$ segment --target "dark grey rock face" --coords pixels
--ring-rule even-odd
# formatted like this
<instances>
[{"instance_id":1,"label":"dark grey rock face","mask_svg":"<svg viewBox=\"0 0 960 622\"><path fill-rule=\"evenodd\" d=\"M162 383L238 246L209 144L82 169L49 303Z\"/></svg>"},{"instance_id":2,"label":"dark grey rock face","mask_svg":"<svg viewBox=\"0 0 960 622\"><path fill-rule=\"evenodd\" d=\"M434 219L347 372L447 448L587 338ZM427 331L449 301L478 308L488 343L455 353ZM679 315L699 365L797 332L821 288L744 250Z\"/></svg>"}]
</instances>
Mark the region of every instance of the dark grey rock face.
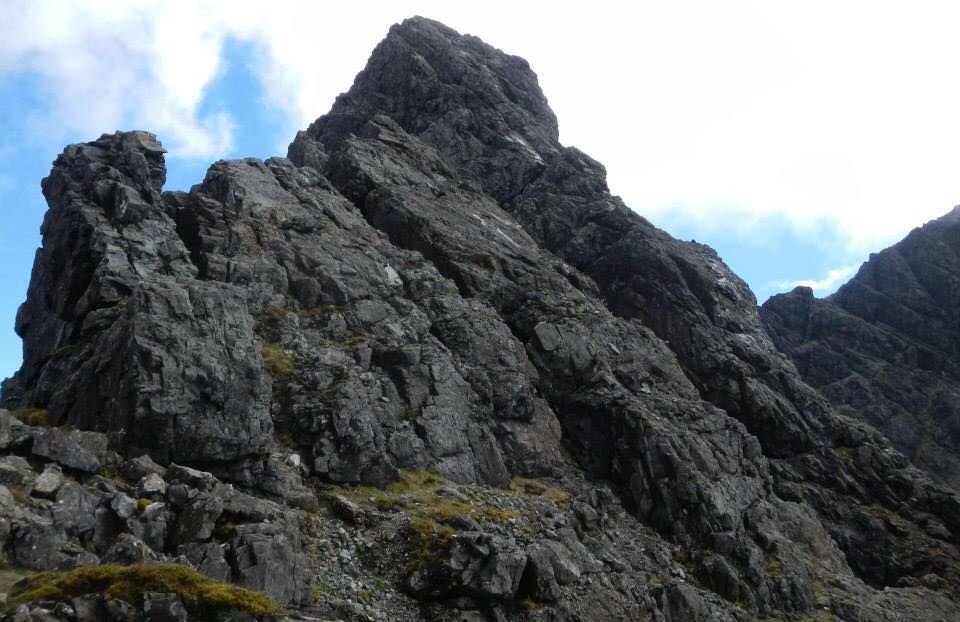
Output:
<instances>
[{"instance_id":1,"label":"dark grey rock face","mask_svg":"<svg viewBox=\"0 0 960 622\"><path fill-rule=\"evenodd\" d=\"M428 565L421 566L409 579L409 587L415 594L436 598L462 595L496 599L509 599L517 595L528 562L526 553L509 540L475 532L466 532L455 537L450 545L447 558Z\"/></svg>"},{"instance_id":2,"label":"dark grey rock face","mask_svg":"<svg viewBox=\"0 0 960 622\"><path fill-rule=\"evenodd\" d=\"M883 432L898 449L940 481L955 488L960 487L960 293L960 212L956 210L913 231L897 245L871 256L850 281L827 299L815 299L809 289L803 288L770 298L762 307L761 316L779 348L791 357L806 381L820 391L841 412L862 419Z\"/></svg>"},{"instance_id":3,"label":"dark grey rock face","mask_svg":"<svg viewBox=\"0 0 960 622\"><path fill-rule=\"evenodd\" d=\"M207 575L266 591L286 605L313 605L338 618L413 619L552 619L735 620L832 608L850 619L872 620L909 609L923 620L955 612L960 505L955 494L932 485L876 432L838 416L773 345L760 323L752 294L708 247L673 240L608 194L603 166L557 141L557 123L527 63L434 22L418 18L396 25L331 112L297 135L286 158L217 162L191 191L160 193L164 173L161 147L150 134L122 133L67 148L44 185L50 208L30 290L17 324L27 352L22 370L3 387L9 406L45 410L46 423L103 432L70 432L25 424L0 412L1 480L38 491L24 510L10 494L8 544L19 563L37 568L156 558L188 563ZM22 455L56 463L78 481L43 482ZM121 482L97 475L105 466L124 476Z\"/></svg>"},{"instance_id":4,"label":"dark grey rock face","mask_svg":"<svg viewBox=\"0 0 960 622\"><path fill-rule=\"evenodd\" d=\"M272 431L269 413L269 380L262 367L242 291L222 284L196 280L198 271L165 209L159 193L165 177L162 146L147 132L134 132L104 137L90 144L69 146L57 160L42 188L50 206L42 228L44 245L37 255L27 301L18 313L17 332L25 339L24 366L4 392L16 395L22 403L48 410L49 423L111 432L128 448L149 451L158 459L203 462L234 460L263 453Z\"/></svg>"},{"instance_id":5,"label":"dark grey rock face","mask_svg":"<svg viewBox=\"0 0 960 622\"><path fill-rule=\"evenodd\" d=\"M394 28L346 95L292 144L290 156L307 152L306 141L328 154L324 167L331 179L396 244L423 252L468 295L489 300L522 339L539 370L544 389L582 466L599 476L618 478L628 493L628 502L657 526L676 531L680 514L696 524L683 532L709 536L738 526L721 517L727 512L734 516L763 488L729 487L719 510L685 509L683 499L700 497L698 493L676 494L696 480L698 451L676 446L684 433L668 422L664 442L650 442L659 424L637 427L638 416L615 391L589 398L599 384L588 379L608 362L611 377L634 399L658 402L653 412L676 411L701 422L686 425L702 441L712 432L730 437L731 418L745 425L744 458L761 452L772 461L769 472L778 497L811 503L856 570L873 583L883 585L926 573L928 562L915 546L927 537L926 516L959 528L957 497L930 484L878 435L837 416L776 349L760 323L752 293L707 246L676 241L628 209L607 191L604 167L577 150L559 145L554 117L538 113L544 100L532 73L524 62L432 22L413 20ZM557 258L562 261L554 270L577 295L550 289L540 277L535 288L522 279ZM863 528L875 505L899 514L900 527ZM538 324L556 314L577 317L569 332ZM640 455L659 464L640 476L618 460L622 454L629 465ZM627 338L589 347L595 336L624 334L610 323L625 322ZM401 67L416 67L415 77L399 87L393 78ZM566 312L580 294L584 305L599 304L600 311ZM724 413L675 401L693 396L720 408ZM875 458L855 464L845 458L850 447ZM890 554L866 554L880 541ZM614 426L616 412L631 413ZM474 260L485 253L493 260L485 264ZM623 356L633 347L648 354ZM522 295L536 288L535 302ZM743 464L732 471L754 472Z\"/></svg>"}]
</instances>

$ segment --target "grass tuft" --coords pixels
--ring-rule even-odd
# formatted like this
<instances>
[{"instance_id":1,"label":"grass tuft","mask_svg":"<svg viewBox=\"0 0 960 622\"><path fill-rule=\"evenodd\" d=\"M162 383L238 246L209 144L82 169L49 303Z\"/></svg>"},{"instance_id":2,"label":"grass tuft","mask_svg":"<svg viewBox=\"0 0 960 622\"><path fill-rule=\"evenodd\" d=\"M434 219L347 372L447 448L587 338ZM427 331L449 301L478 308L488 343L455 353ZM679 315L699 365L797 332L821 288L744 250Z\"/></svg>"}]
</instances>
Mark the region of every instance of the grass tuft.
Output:
<instances>
[{"instance_id":1,"label":"grass tuft","mask_svg":"<svg viewBox=\"0 0 960 622\"><path fill-rule=\"evenodd\" d=\"M485 508L483 511L483 516L490 521L500 522L504 522L512 519L517 518L517 514L511 510L491 508Z\"/></svg>"},{"instance_id":2,"label":"grass tuft","mask_svg":"<svg viewBox=\"0 0 960 622\"><path fill-rule=\"evenodd\" d=\"M44 426L48 425L49 419L49 414L46 409L34 408L21 408L14 411L12 414L28 425L35 426Z\"/></svg>"},{"instance_id":3,"label":"grass tuft","mask_svg":"<svg viewBox=\"0 0 960 622\"><path fill-rule=\"evenodd\" d=\"M79 568L66 572L43 572L28 577L15 584L10 591L5 607L8 611L24 603L42 600L68 603L72 598L89 593L102 593L140 607L143 603L143 593L148 591L178 594L190 614L200 619L217 619L228 611L245 611L257 617L279 615L281 608L267 595L233 585L214 581L183 565L173 564L141 563L128 566L106 565Z\"/></svg>"},{"instance_id":4,"label":"grass tuft","mask_svg":"<svg viewBox=\"0 0 960 622\"><path fill-rule=\"evenodd\" d=\"M448 526L440 523L428 516L419 515L412 517L410 523L411 543L416 553L408 570L412 571L414 567L434 557L438 552L447 550L455 531Z\"/></svg>"},{"instance_id":5,"label":"grass tuft","mask_svg":"<svg viewBox=\"0 0 960 622\"><path fill-rule=\"evenodd\" d=\"M540 497L545 497L559 507L567 504L570 500L570 494L558 488L550 486L540 481L534 479L519 477L511 479L510 490L529 496Z\"/></svg>"},{"instance_id":6,"label":"grass tuft","mask_svg":"<svg viewBox=\"0 0 960 622\"><path fill-rule=\"evenodd\" d=\"M765 568L764 576L768 579L784 576L784 571L781 563L778 559L774 558L769 560Z\"/></svg>"},{"instance_id":7,"label":"grass tuft","mask_svg":"<svg viewBox=\"0 0 960 622\"><path fill-rule=\"evenodd\" d=\"M294 365L292 360L279 343L266 343L261 346L261 351L264 367L274 380L281 380L293 374L294 370Z\"/></svg>"},{"instance_id":8,"label":"grass tuft","mask_svg":"<svg viewBox=\"0 0 960 622\"><path fill-rule=\"evenodd\" d=\"M540 605L533 600L529 598L521 601L521 607L524 611L528 613L532 613L540 609Z\"/></svg>"}]
</instances>

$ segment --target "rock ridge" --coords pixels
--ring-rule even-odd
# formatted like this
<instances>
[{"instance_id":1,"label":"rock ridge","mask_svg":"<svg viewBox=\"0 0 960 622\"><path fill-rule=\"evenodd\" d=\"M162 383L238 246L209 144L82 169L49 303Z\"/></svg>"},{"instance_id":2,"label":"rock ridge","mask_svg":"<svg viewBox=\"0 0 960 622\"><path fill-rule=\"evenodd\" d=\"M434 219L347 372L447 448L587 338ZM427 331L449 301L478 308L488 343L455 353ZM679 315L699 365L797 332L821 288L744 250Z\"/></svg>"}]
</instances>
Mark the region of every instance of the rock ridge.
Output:
<instances>
[{"instance_id":1,"label":"rock ridge","mask_svg":"<svg viewBox=\"0 0 960 622\"><path fill-rule=\"evenodd\" d=\"M761 317L779 347L792 358L806 381L820 391L840 411L863 420L883 432L899 450L941 482L956 489L960 484L960 417L956 398L960 393L960 369L957 364L960 345L957 310L960 303L958 210L953 211L912 231L902 242L871 256L851 280L826 299L816 299L807 287L770 298L761 308Z\"/></svg>"}]
</instances>

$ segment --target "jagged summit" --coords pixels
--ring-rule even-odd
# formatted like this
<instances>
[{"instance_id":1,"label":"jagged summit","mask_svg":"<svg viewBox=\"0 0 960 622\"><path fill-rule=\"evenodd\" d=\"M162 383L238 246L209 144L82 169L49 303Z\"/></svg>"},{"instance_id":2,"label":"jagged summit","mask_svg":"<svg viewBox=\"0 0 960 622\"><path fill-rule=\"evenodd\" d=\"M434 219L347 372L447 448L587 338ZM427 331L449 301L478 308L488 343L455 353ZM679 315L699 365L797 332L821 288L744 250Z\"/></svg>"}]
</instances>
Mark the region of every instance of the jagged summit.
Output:
<instances>
[{"instance_id":1,"label":"jagged summit","mask_svg":"<svg viewBox=\"0 0 960 622\"><path fill-rule=\"evenodd\" d=\"M504 201L520 190L545 159L559 152L557 120L539 86L535 75L525 60L504 53L471 36L464 36L437 22L420 17L409 19L392 27L385 40L376 47L366 67L357 77L351 89L337 98L330 112L316 122L293 143L290 154L292 159L306 135L315 139L330 151L349 134L358 134L374 114L385 114L412 134L420 136L438 148L447 162L467 171L495 198Z\"/></svg>"},{"instance_id":2,"label":"jagged summit","mask_svg":"<svg viewBox=\"0 0 960 622\"><path fill-rule=\"evenodd\" d=\"M65 443L98 443L76 485L99 491L92 460L145 478L143 451L161 464L151 471L170 487L154 496L162 511L118 514L142 482L115 481L108 493L83 501L107 520L97 528L55 522L83 511L74 498L59 499L58 513L38 502L12 518L13 563L40 569L110 560L111 539L122 533L159 558L185 560L210 576L265 590L283 603L322 615L382 619L734 620L831 612L848 619L880 620L903 611L927 621L958 614L960 499L933 484L874 429L836 414L769 340L748 287L707 246L674 240L609 194L602 165L557 139L557 122L526 62L430 20L414 18L392 28L348 92L291 144L287 158L217 162L190 192L158 193L164 157L152 135L125 132L66 148L43 187L50 206L28 296L17 325L29 355L2 397L27 423L0 417L17 431L11 453L62 462ZM54 530L48 555L26 554L15 542L39 538Z\"/></svg>"}]
</instances>

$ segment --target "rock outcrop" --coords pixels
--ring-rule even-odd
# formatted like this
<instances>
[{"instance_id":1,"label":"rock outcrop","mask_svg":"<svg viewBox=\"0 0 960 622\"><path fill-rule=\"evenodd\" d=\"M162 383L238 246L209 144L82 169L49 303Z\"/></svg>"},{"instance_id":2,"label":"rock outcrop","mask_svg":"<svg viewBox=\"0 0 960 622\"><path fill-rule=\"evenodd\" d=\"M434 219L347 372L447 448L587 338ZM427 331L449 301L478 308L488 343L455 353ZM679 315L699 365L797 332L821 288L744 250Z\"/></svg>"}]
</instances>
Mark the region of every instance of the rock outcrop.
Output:
<instances>
[{"instance_id":1,"label":"rock outcrop","mask_svg":"<svg viewBox=\"0 0 960 622\"><path fill-rule=\"evenodd\" d=\"M789 293L772 297L761 308L761 316L778 347L792 358L806 382L819 390L840 411L860 419L883 432L899 450L939 481L956 489L960 488L960 316L960 207L912 232L903 241L871 257L848 283L826 299L815 299L810 289L800 287Z\"/></svg>"},{"instance_id":2,"label":"rock outcrop","mask_svg":"<svg viewBox=\"0 0 960 622\"><path fill-rule=\"evenodd\" d=\"M90 144L69 146L54 164L53 172L42 184L50 208L42 226L44 245L37 254L27 300L18 313L16 330L24 339L24 363L12 390L20 403L41 406L50 414L48 423L109 432L131 451L147 451L163 461L209 462L235 460L264 453L271 432L269 379L263 368L242 289L197 277L199 272L164 205L160 192L165 176L162 146L149 133L135 132L104 137Z\"/></svg>"},{"instance_id":3,"label":"rock outcrop","mask_svg":"<svg viewBox=\"0 0 960 622\"><path fill-rule=\"evenodd\" d=\"M158 559L188 564L210 577L268 591L279 603L323 616L356 619L734 620L827 612L845 619L878 620L905 610L921 621L960 615L960 499L932 483L872 428L837 414L769 341L749 290L708 247L673 240L609 194L602 165L558 141L557 123L527 63L429 20L414 18L394 27L333 110L296 136L286 158L217 162L190 192L163 192L163 151L152 134L120 133L66 149L43 186L50 205L28 297L16 325L25 342L24 367L4 385L3 401L21 420L6 421L8 457L0 460L0 480L16 488L8 511L39 513L34 531L11 530L4 540L17 565L34 568ZM36 510L68 488L85 509L59 523ZM105 498L104 468L117 473Z\"/></svg>"}]
</instances>

